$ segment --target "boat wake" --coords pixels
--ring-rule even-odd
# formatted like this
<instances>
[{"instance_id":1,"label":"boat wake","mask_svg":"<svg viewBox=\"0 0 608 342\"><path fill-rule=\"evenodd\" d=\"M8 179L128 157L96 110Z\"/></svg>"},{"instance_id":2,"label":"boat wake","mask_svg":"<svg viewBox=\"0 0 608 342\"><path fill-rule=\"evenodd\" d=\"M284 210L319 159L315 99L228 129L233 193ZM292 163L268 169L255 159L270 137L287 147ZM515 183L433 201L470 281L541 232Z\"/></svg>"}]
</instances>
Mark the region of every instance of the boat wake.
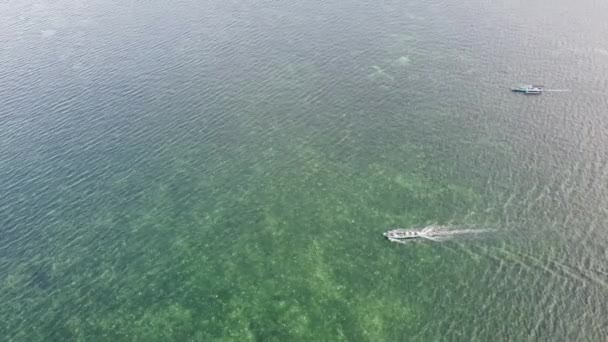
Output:
<instances>
[{"instance_id":1,"label":"boat wake","mask_svg":"<svg viewBox=\"0 0 608 342\"><path fill-rule=\"evenodd\" d=\"M453 238L460 235L470 235L484 233L493 231L489 229L464 229L452 226L447 226L431 225L429 226L420 228L404 229L399 228L388 231L383 234L389 241L400 243L406 243L409 241L426 239L424 240L441 241Z\"/></svg>"}]
</instances>

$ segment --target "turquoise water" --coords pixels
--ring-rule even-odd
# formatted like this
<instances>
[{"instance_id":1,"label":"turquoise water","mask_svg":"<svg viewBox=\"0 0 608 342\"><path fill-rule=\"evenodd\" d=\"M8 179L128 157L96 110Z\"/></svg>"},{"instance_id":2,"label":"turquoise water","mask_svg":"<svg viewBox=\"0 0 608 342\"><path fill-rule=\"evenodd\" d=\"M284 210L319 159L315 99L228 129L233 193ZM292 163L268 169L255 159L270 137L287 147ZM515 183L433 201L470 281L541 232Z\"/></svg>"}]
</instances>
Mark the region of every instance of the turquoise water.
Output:
<instances>
[{"instance_id":1,"label":"turquoise water","mask_svg":"<svg viewBox=\"0 0 608 342\"><path fill-rule=\"evenodd\" d=\"M608 28L603 17L608 5L588 0L575 6L565 1L507 2L371 2L317 1L300 3L207 1L39 2L0 2L0 84L0 334L6 341L442 341L543 341L604 340L608 334L607 204L608 150L608 91ZM390 243L381 236L387 229L427 226L433 224L492 230L474 237L463 235L439 242ZM551 92L535 97L511 93L508 88L524 81L571 92Z\"/></svg>"}]
</instances>

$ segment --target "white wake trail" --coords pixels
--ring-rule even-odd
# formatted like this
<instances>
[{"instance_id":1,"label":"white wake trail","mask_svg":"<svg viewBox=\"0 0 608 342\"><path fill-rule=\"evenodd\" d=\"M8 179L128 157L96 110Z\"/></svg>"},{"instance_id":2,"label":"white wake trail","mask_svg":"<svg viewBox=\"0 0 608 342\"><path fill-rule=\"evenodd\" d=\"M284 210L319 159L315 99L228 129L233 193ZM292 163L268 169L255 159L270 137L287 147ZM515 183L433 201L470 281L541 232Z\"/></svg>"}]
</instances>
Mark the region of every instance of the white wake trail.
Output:
<instances>
[{"instance_id":1,"label":"white wake trail","mask_svg":"<svg viewBox=\"0 0 608 342\"><path fill-rule=\"evenodd\" d=\"M429 240L438 242L456 237L460 235L475 235L494 231L491 229L483 229L461 228L454 226L445 226L432 225L421 228L404 230L405 229L399 229L400 232L405 232L408 238L388 237L391 242L406 243L417 239L414 238L421 238L417 241L424 240Z\"/></svg>"}]
</instances>

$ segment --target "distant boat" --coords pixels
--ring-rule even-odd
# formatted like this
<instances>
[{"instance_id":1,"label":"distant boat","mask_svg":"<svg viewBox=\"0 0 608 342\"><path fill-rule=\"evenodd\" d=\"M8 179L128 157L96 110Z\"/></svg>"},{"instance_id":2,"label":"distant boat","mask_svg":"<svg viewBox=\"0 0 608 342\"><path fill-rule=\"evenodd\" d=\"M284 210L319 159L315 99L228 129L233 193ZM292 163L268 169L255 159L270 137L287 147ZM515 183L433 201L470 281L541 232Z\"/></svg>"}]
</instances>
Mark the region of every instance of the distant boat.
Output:
<instances>
[{"instance_id":1,"label":"distant boat","mask_svg":"<svg viewBox=\"0 0 608 342\"><path fill-rule=\"evenodd\" d=\"M511 89L514 92L520 92L526 94L536 95L541 94L544 90L544 86L540 85L521 85Z\"/></svg>"}]
</instances>

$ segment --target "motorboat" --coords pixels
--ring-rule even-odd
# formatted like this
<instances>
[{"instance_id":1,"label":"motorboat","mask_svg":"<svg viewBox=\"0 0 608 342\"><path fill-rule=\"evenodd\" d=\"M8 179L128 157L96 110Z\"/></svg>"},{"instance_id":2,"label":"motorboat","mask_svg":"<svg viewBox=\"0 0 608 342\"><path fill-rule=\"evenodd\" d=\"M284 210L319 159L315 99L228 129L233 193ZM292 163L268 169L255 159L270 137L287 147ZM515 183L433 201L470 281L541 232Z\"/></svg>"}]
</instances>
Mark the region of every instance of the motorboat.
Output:
<instances>
[{"instance_id":1,"label":"motorboat","mask_svg":"<svg viewBox=\"0 0 608 342\"><path fill-rule=\"evenodd\" d=\"M399 229L394 229L386 232L382 234L386 237L386 238L392 241L395 240L401 240L417 238L421 237L421 230L409 229L405 229L397 228Z\"/></svg>"},{"instance_id":2,"label":"motorboat","mask_svg":"<svg viewBox=\"0 0 608 342\"><path fill-rule=\"evenodd\" d=\"M513 88L512 89L513 92L520 92L525 94L529 94L536 95L541 94L544 90L544 86L540 85L521 85Z\"/></svg>"}]
</instances>

